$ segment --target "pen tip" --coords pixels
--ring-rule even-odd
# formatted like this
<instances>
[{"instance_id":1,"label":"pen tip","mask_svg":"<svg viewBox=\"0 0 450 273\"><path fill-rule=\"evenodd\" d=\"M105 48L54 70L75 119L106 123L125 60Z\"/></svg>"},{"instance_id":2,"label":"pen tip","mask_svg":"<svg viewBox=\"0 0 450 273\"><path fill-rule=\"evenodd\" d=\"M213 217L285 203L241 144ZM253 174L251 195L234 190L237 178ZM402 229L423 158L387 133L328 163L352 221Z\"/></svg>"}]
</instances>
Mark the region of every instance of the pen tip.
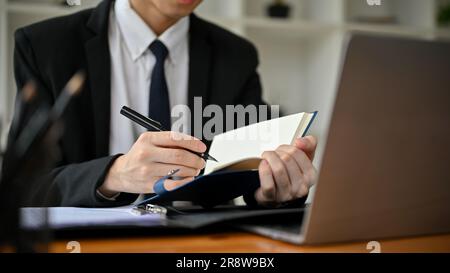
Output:
<instances>
[{"instance_id":1,"label":"pen tip","mask_svg":"<svg viewBox=\"0 0 450 273\"><path fill-rule=\"evenodd\" d=\"M217 162L219 161L210 155L208 155L207 159L210 160Z\"/></svg>"}]
</instances>

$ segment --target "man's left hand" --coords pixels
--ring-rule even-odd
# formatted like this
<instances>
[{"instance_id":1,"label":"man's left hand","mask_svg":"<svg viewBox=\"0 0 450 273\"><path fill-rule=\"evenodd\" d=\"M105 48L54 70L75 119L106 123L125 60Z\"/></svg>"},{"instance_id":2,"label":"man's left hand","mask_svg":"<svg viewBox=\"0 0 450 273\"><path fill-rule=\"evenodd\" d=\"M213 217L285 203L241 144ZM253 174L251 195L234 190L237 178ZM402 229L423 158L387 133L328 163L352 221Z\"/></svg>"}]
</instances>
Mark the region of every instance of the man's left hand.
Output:
<instances>
[{"instance_id":1,"label":"man's left hand","mask_svg":"<svg viewBox=\"0 0 450 273\"><path fill-rule=\"evenodd\" d=\"M259 174L261 186L255 193L255 199L259 204L271 206L281 204L301 198L307 195L311 186L316 182L317 176L317 172L312 163L317 145L317 140L311 136L297 139L293 145L281 145L274 151L267 151L262 154L262 160L259 166Z\"/></svg>"}]
</instances>

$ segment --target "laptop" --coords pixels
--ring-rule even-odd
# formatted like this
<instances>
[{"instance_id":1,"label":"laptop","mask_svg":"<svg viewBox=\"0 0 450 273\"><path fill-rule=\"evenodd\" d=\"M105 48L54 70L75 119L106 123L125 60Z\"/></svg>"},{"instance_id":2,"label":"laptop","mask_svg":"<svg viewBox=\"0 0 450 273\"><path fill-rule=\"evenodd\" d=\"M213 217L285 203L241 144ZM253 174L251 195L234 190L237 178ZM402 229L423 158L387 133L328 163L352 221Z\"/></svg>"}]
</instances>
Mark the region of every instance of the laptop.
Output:
<instances>
[{"instance_id":1,"label":"laptop","mask_svg":"<svg viewBox=\"0 0 450 273\"><path fill-rule=\"evenodd\" d=\"M433 234L450 232L450 43L444 42L354 34L347 39L347 49L343 61L334 109L315 193L311 206L290 223L270 224L244 224L241 228L274 238L297 244L316 244L383 239L387 238Z\"/></svg>"}]
</instances>

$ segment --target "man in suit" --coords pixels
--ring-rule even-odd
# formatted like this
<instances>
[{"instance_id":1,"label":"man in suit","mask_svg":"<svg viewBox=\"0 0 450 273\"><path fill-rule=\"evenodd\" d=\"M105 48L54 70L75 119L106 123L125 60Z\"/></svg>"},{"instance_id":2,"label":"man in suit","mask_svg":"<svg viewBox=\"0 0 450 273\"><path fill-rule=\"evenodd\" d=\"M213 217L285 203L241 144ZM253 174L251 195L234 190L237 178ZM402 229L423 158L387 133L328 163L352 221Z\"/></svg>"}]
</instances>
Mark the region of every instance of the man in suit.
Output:
<instances>
[{"instance_id":1,"label":"man in suit","mask_svg":"<svg viewBox=\"0 0 450 273\"><path fill-rule=\"evenodd\" d=\"M208 147L199 140L181 135L175 139L170 132L146 132L119 115L120 106L128 105L171 127L170 109L176 105L188 105L192 110L194 97L201 97L204 105L215 104L223 108L227 105L263 105L261 86L257 71L258 61L256 49L251 43L221 28L199 18L192 13L202 0L104 0L98 7L71 15L49 20L20 29L16 32L15 75L19 91L30 79L36 83L41 102L52 104L67 81L77 70L84 69L87 74L87 81L82 92L71 104L64 115L65 130L60 143L63 159L49 175L52 183L46 194L50 205L95 207L121 205L133 202L139 194L153 193L153 183L173 169L181 169L178 174L183 180L167 180L165 186L169 189L193 179L205 167L205 161L184 149L205 153ZM265 205L280 204L293 201L303 201L316 177L316 171L311 163L317 143L313 137L298 139L294 145L282 145L274 151L264 152L259 169L261 187L251 196L246 197L247 202ZM42 194L36 194L35 199L42 198Z\"/></svg>"}]
</instances>

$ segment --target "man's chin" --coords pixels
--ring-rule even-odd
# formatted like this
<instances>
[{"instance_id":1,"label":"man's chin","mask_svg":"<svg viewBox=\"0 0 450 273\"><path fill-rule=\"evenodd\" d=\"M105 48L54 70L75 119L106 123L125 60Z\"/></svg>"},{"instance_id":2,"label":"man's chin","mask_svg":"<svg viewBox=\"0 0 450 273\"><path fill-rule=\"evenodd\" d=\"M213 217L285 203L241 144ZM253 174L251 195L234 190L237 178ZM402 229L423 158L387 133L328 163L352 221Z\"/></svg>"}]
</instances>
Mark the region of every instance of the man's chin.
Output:
<instances>
[{"instance_id":1,"label":"man's chin","mask_svg":"<svg viewBox=\"0 0 450 273\"><path fill-rule=\"evenodd\" d=\"M202 1L194 0L177 0L177 10L178 16L183 17L188 15L191 14L200 3Z\"/></svg>"},{"instance_id":2,"label":"man's chin","mask_svg":"<svg viewBox=\"0 0 450 273\"><path fill-rule=\"evenodd\" d=\"M190 15L193 11L189 9L190 10L178 10L175 12L170 13L172 14L167 14L165 15L173 19L178 20L182 18Z\"/></svg>"}]
</instances>

